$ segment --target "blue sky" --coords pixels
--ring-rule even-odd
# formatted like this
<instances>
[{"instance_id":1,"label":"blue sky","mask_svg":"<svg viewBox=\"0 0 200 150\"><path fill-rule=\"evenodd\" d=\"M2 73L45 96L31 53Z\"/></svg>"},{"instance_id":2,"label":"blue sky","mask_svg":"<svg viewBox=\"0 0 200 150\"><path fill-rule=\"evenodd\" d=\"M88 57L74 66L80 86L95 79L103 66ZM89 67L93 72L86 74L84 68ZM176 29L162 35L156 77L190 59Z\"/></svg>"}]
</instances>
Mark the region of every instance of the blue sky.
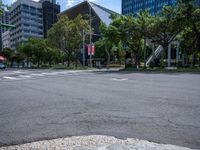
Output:
<instances>
[{"instance_id":1,"label":"blue sky","mask_svg":"<svg viewBox=\"0 0 200 150\"><path fill-rule=\"evenodd\" d=\"M120 13L121 13L121 0L91 0L89 1L95 2L95 3L103 6L107 8L117 12ZM57 0L61 6L62 11L70 7L71 7L76 4L81 2L82 1L84 0ZM4 3L9 5L15 1L17 0L3 0ZM34 1L38 1L40 0L36 0Z\"/></svg>"}]
</instances>

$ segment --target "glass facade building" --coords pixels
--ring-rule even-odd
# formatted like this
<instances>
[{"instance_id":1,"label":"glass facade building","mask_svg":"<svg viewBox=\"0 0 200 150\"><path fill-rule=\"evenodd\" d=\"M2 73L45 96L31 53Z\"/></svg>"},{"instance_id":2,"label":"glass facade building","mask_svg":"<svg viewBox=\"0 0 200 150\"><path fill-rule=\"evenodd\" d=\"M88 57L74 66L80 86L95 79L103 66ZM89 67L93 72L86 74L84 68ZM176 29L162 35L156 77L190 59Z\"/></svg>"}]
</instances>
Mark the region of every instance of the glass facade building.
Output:
<instances>
[{"instance_id":1,"label":"glass facade building","mask_svg":"<svg viewBox=\"0 0 200 150\"><path fill-rule=\"evenodd\" d=\"M47 34L48 30L52 27L53 24L57 22L58 18L57 16L60 12L60 5L56 4L56 1L54 0L49 1L45 0L39 2L42 3L43 15L43 22L44 38L47 38Z\"/></svg>"},{"instance_id":2,"label":"glass facade building","mask_svg":"<svg viewBox=\"0 0 200 150\"><path fill-rule=\"evenodd\" d=\"M125 15L136 15L140 10L145 11L143 10L149 9L151 15L159 14L162 8L166 5L176 5L177 1L178 0L122 0L122 14ZM200 5L200 0L194 0L194 3L198 5L199 7Z\"/></svg>"}]
</instances>

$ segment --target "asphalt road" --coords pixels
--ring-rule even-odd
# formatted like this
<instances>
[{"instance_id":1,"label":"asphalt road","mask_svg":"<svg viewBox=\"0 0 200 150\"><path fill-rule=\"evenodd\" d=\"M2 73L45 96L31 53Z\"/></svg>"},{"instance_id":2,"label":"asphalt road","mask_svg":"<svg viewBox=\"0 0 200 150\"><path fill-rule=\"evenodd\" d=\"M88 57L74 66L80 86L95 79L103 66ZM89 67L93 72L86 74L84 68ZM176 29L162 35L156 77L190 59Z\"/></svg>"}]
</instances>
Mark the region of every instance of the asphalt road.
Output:
<instances>
[{"instance_id":1,"label":"asphalt road","mask_svg":"<svg viewBox=\"0 0 200 150\"><path fill-rule=\"evenodd\" d=\"M7 71L0 71L0 146L7 145L24 143L28 142L54 138L81 135L111 135L120 138L137 138L165 144L171 144L193 148L200 148L200 74L171 74L135 73L105 72L64 71L60 70L9 70Z\"/></svg>"}]
</instances>

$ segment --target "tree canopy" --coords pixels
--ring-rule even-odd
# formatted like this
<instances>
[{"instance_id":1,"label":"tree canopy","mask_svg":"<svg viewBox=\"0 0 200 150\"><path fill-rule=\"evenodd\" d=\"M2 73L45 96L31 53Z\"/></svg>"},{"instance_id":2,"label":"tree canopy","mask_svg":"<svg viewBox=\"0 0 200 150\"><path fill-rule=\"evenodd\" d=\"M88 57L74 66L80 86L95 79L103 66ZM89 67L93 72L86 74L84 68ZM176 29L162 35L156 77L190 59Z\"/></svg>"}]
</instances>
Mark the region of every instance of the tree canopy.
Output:
<instances>
[{"instance_id":1,"label":"tree canopy","mask_svg":"<svg viewBox=\"0 0 200 150\"><path fill-rule=\"evenodd\" d=\"M77 60L77 53L81 51L80 50L82 46L82 43L83 29L85 32L89 32L90 27L87 20L86 20L80 15L73 19L70 19L66 16L61 16L61 17L58 22L54 24L52 28L48 31L48 40L52 47L57 48L63 51L67 56L68 66L70 66L70 62L75 59Z\"/></svg>"}]
</instances>

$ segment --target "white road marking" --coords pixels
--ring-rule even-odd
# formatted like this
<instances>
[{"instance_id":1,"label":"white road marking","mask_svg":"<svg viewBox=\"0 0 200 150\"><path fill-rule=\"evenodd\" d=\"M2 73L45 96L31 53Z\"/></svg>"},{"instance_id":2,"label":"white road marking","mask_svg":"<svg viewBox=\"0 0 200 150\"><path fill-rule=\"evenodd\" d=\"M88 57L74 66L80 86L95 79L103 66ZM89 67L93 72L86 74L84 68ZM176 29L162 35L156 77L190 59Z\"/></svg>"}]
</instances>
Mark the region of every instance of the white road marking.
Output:
<instances>
[{"instance_id":1,"label":"white road marking","mask_svg":"<svg viewBox=\"0 0 200 150\"><path fill-rule=\"evenodd\" d=\"M24 73L21 71L13 71L13 73Z\"/></svg>"},{"instance_id":2,"label":"white road marking","mask_svg":"<svg viewBox=\"0 0 200 150\"><path fill-rule=\"evenodd\" d=\"M42 75L57 75L54 73L42 73Z\"/></svg>"},{"instance_id":3,"label":"white road marking","mask_svg":"<svg viewBox=\"0 0 200 150\"><path fill-rule=\"evenodd\" d=\"M17 77L24 78L31 78L31 76L25 75L20 75Z\"/></svg>"},{"instance_id":4,"label":"white road marking","mask_svg":"<svg viewBox=\"0 0 200 150\"><path fill-rule=\"evenodd\" d=\"M36 76L43 77L45 75L41 74L31 74L31 76Z\"/></svg>"},{"instance_id":5,"label":"white road marking","mask_svg":"<svg viewBox=\"0 0 200 150\"><path fill-rule=\"evenodd\" d=\"M6 79L13 80L20 80L18 78L14 77L5 76L2 78Z\"/></svg>"},{"instance_id":6,"label":"white road marking","mask_svg":"<svg viewBox=\"0 0 200 150\"><path fill-rule=\"evenodd\" d=\"M110 80L117 81L125 81L129 79L125 78L113 78Z\"/></svg>"}]
</instances>

